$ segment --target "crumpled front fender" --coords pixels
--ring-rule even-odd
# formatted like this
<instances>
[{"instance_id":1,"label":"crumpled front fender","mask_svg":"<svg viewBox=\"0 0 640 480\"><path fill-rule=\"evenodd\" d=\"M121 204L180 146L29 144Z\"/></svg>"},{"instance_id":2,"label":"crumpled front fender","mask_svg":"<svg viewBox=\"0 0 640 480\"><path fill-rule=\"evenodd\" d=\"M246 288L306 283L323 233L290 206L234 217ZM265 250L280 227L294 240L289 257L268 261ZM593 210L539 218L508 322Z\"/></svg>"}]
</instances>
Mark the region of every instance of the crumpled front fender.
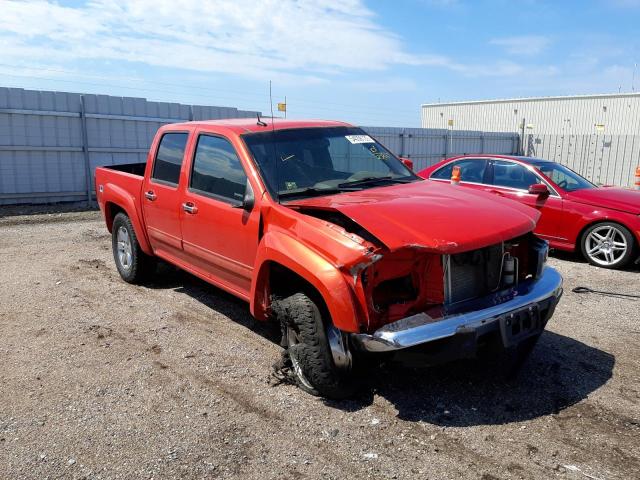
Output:
<instances>
[{"instance_id":1,"label":"crumpled front fender","mask_svg":"<svg viewBox=\"0 0 640 480\"><path fill-rule=\"evenodd\" d=\"M271 229L263 236L258 249L251 292L250 310L253 316L259 319L266 318L270 299L268 286L269 272L269 265L274 262L283 266L294 272L313 286L322 296L331 316L334 326L343 331L355 333L359 331L359 315L355 307L358 303L344 275L339 269L313 250L282 230Z\"/></svg>"}]
</instances>

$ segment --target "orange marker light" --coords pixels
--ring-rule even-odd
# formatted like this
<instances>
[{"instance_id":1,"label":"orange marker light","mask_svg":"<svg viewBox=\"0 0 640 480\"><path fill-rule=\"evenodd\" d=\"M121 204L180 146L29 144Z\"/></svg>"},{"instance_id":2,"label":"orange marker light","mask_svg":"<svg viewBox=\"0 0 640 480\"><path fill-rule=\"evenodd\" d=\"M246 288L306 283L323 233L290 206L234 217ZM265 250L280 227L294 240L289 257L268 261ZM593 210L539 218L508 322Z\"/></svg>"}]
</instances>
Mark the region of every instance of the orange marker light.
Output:
<instances>
[{"instance_id":1,"label":"orange marker light","mask_svg":"<svg viewBox=\"0 0 640 480\"><path fill-rule=\"evenodd\" d=\"M451 184L459 185L461 178L461 170L459 166L454 166L452 170L451 180Z\"/></svg>"},{"instance_id":2,"label":"orange marker light","mask_svg":"<svg viewBox=\"0 0 640 480\"><path fill-rule=\"evenodd\" d=\"M640 190L640 167L639 165L636 169L635 174L635 188L636 190Z\"/></svg>"}]
</instances>

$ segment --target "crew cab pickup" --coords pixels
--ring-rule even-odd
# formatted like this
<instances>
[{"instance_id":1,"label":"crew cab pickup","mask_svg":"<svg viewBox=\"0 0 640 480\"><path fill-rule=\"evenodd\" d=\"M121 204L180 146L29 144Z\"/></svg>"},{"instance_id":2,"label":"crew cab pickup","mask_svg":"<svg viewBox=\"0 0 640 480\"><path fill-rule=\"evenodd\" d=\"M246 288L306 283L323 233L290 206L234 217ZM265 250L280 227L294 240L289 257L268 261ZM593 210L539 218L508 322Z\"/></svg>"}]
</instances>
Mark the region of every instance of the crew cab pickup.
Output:
<instances>
[{"instance_id":1,"label":"crew cab pickup","mask_svg":"<svg viewBox=\"0 0 640 480\"><path fill-rule=\"evenodd\" d=\"M546 264L548 245L532 234L539 215L534 209L487 193L424 180L414 174L404 162L359 128L344 123L328 121L263 120L259 118L193 122L162 126L154 138L146 163L100 167L95 174L97 199L111 234L115 265L125 282L140 282L152 272L155 257L166 261L248 302L251 314L258 320L278 322L283 331L284 363L291 379L309 393L336 398L353 393L354 367L380 353L435 345L456 357L468 356L490 340L507 350L528 352L543 330L562 293L562 277Z\"/></svg>"}]
</instances>

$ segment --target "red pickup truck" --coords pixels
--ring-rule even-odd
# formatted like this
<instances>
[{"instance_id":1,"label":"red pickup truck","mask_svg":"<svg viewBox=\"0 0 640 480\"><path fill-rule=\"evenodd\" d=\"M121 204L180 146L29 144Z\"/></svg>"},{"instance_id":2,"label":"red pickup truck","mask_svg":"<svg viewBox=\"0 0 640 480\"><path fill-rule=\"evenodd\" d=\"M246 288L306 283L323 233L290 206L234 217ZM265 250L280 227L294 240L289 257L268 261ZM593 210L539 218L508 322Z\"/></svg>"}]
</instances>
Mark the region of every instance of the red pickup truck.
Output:
<instances>
[{"instance_id":1,"label":"red pickup truck","mask_svg":"<svg viewBox=\"0 0 640 480\"><path fill-rule=\"evenodd\" d=\"M251 314L258 320L279 322L290 376L301 388L313 394L337 398L353 393L354 367L379 353L411 348L445 350L455 357L470 356L481 346L493 343L509 351L528 352L541 334L562 293L562 277L546 265L548 246L532 234L539 214L531 208L481 192L423 180L383 146L360 129L344 123L327 121L263 121L259 118L181 123L161 127L152 143L146 164L132 164L97 168L96 177L97 199L112 237L113 254L118 271L126 282L140 282L153 271L154 258L163 259L249 302Z\"/></svg>"}]
</instances>

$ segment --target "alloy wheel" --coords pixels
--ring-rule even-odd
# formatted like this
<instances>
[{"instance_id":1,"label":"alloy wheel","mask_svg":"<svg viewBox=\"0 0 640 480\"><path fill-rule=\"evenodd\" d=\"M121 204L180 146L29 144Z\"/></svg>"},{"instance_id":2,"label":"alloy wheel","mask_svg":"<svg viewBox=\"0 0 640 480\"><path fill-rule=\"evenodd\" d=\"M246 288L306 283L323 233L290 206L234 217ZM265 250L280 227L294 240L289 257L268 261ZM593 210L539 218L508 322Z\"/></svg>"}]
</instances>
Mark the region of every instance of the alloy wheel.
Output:
<instances>
[{"instance_id":1,"label":"alloy wheel","mask_svg":"<svg viewBox=\"0 0 640 480\"><path fill-rule=\"evenodd\" d=\"M617 264L626 254L629 247L627 240L621 230L611 225L603 225L592 230L585 240L585 252L594 263L604 266L611 266Z\"/></svg>"},{"instance_id":2,"label":"alloy wheel","mask_svg":"<svg viewBox=\"0 0 640 480\"><path fill-rule=\"evenodd\" d=\"M119 226L117 233L117 250L118 260L122 268L127 271L131 269L133 260L132 247L130 238L129 233L125 226Z\"/></svg>"}]
</instances>

